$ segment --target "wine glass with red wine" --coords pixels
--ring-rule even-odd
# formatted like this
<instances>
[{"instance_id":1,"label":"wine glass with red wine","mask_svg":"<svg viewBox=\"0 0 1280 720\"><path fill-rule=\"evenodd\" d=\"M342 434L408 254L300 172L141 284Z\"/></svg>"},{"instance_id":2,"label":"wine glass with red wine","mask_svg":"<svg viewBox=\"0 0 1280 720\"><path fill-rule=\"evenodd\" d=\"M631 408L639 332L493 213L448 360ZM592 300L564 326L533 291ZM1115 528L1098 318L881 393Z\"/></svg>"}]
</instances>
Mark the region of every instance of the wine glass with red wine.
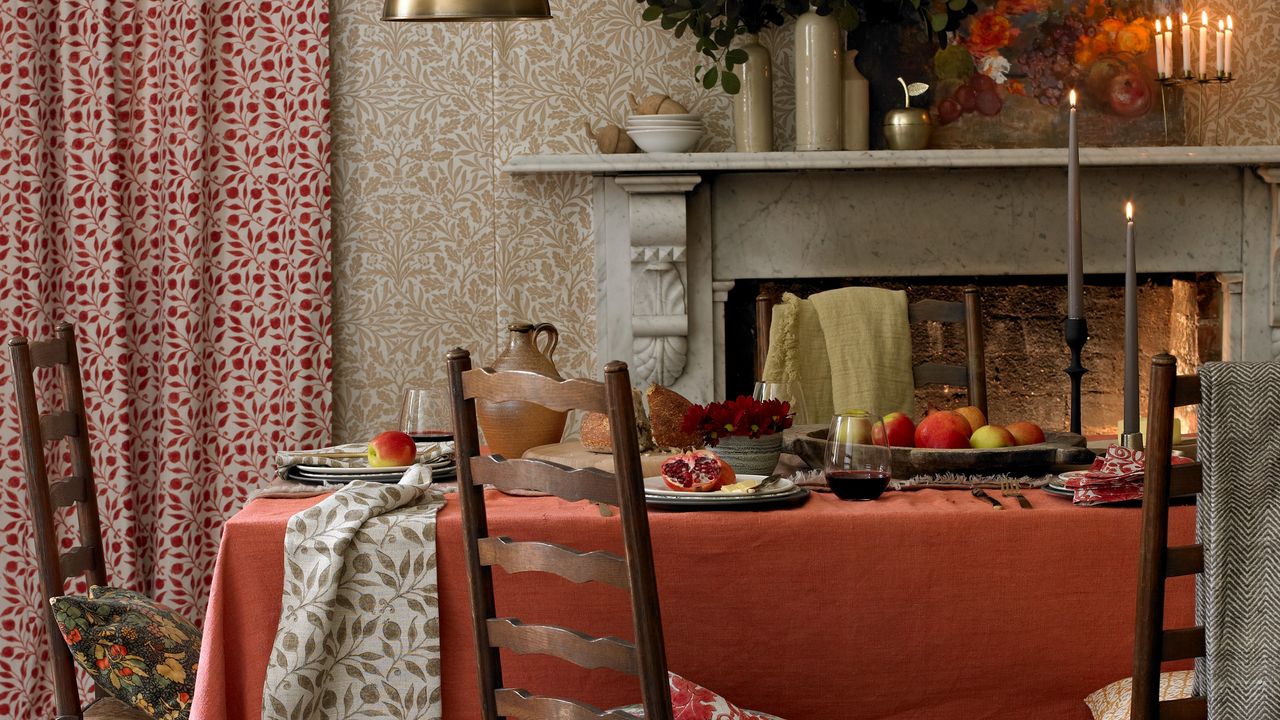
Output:
<instances>
[{"instance_id":1,"label":"wine glass with red wine","mask_svg":"<svg viewBox=\"0 0 1280 720\"><path fill-rule=\"evenodd\" d=\"M825 475L829 486L834 494L844 500L874 500L884 492L890 480L891 464L891 452L884 426L883 418L864 411L851 411L834 416L830 424L825 453Z\"/></svg>"},{"instance_id":2,"label":"wine glass with red wine","mask_svg":"<svg viewBox=\"0 0 1280 720\"><path fill-rule=\"evenodd\" d=\"M405 390L399 421L400 429L414 439L415 442L440 442L453 440L453 431L440 421L433 411L434 395L433 391L415 388Z\"/></svg>"}]
</instances>

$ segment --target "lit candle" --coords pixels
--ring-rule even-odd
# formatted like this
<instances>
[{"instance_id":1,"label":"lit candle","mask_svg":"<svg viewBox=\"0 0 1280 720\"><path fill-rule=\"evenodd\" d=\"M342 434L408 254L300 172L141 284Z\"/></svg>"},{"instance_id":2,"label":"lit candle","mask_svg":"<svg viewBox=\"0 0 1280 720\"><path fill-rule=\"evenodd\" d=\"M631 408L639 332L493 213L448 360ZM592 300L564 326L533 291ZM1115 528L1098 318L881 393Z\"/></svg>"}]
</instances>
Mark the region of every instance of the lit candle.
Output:
<instances>
[{"instance_id":1,"label":"lit candle","mask_svg":"<svg viewBox=\"0 0 1280 720\"><path fill-rule=\"evenodd\" d=\"M1157 68L1157 76L1161 78L1165 77L1165 58L1162 22L1160 19L1155 19L1155 41Z\"/></svg>"},{"instance_id":2,"label":"lit candle","mask_svg":"<svg viewBox=\"0 0 1280 720\"><path fill-rule=\"evenodd\" d=\"M1183 75L1188 77L1192 75L1191 55L1191 38L1188 14L1184 11L1181 15L1182 54L1183 58L1182 66Z\"/></svg>"},{"instance_id":3,"label":"lit candle","mask_svg":"<svg viewBox=\"0 0 1280 720\"><path fill-rule=\"evenodd\" d=\"M1229 15L1226 22L1226 44L1224 64L1224 68L1226 76L1231 76L1232 72L1232 52L1234 25L1232 17Z\"/></svg>"},{"instance_id":4,"label":"lit candle","mask_svg":"<svg viewBox=\"0 0 1280 720\"><path fill-rule=\"evenodd\" d=\"M1081 228L1079 146L1077 118L1077 92L1073 88L1069 94L1068 191L1068 318L1084 318L1083 297L1083 270Z\"/></svg>"},{"instance_id":5,"label":"lit candle","mask_svg":"<svg viewBox=\"0 0 1280 720\"><path fill-rule=\"evenodd\" d=\"M1208 46L1207 42L1208 24L1208 20L1207 11L1202 12L1202 23L1199 34L1199 77L1202 79L1207 78L1207 66Z\"/></svg>"},{"instance_id":6,"label":"lit candle","mask_svg":"<svg viewBox=\"0 0 1280 720\"><path fill-rule=\"evenodd\" d=\"M1139 432L1139 395L1138 350L1137 284L1134 209L1132 201L1126 204L1126 263L1125 286L1125 353L1124 376L1124 427L1126 433Z\"/></svg>"},{"instance_id":7,"label":"lit candle","mask_svg":"<svg viewBox=\"0 0 1280 720\"><path fill-rule=\"evenodd\" d=\"M1216 72L1219 77L1225 75L1224 55L1225 53L1225 22L1220 19L1218 29L1216 35Z\"/></svg>"},{"instance_id":8,"label":"lit candle","mask_svg":"<svg viewBox=\"0 0 1280 720\"><path fill-rule=\"evenodd\" d=\"M1171 16L1167 16L1165 20L1165 33L1163 39L1165 51L1165 60L1166 64L1164 72L1166 77L1172 77L1173 73L1173 20Z\"/></svg>"}]
</instances>

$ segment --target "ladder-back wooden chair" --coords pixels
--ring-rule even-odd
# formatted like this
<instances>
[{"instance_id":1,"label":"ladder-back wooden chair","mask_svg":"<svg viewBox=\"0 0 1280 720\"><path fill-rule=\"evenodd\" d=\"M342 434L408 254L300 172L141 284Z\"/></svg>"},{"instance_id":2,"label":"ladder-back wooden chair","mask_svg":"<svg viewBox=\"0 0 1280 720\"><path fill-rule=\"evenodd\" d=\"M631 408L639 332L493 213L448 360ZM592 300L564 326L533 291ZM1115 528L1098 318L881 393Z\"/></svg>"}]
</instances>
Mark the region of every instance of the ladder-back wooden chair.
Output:
<instances>
[{"instance_id":1,"label":"ladder-back wooden chair","mask_svg":"<svg viewBox=\"0 0 1280 720\"><path fill-rule=\"evenodd\" d=\"M969 286L964 289L963 301L953 302L928 299L909 304L908 309L909 323L937 322L947 324L963 324L966 337L966 365L954 365L928 362L913 367L914 385L918 387L933 385L966 386L969 404L979 408L985 416L988 410L985 375L985 352L982 321L983 317L981 294L977 287ZM756 299L756 343L755 366L757 380L762 376L768 354L770 333L774 305L780 300L776 293L762 291Z\"/></svg>"},{"instance_id":2,"label":"ladder-back wooden chair","mask_svg":"<svg viewBox=\"0 0 1280 720\"><path fill-rule=\"evenodd\" d=\"M448 356L466 559L484 720L508 717L578 720L599 719L633 720L631 715L600 710L569 699L532 695L524 690L504 687L499 650L504 647L515 652L551 655L586 668L608 668L639 676L646 720L672 720L672 710L637 437L634 428L633 394L626 364L614 361L605 368L605 383L583 380L556 381L533 373L473 369L469 352L456 348ZM574 469L540 461L481 456L475 408L476 398L493 401L527 401L560 411L577 409L609 415L616 475L595 469ZM557 626L524 624L517 619L496 617L491 569L495 565L511 573L534 571L551 573L578 583L593 581L629 590L636 643L610 638L597 638ZM619 507L626 559L605 552L583 552L550 543L514 541L489 535L483 486L487 484L508 490L539 490L569 501L589 500Z\"/></svg>"},{"instance_id":3,"label":"ladder-back wooden chair","mask_svg":"<svg viewBox=\"0 0 1280 720\"><path fill-rule=\"evenodd\" d=\"M1132 691L1132 720L1205 720L1208 714L1206 697L1197 697L1160 701L1161 663L1202 657L1206 651L1204 627L1164 629L1165 582L1168 578L1198 574L1204 571L1204 547L1200 544L1168 547L1169 506L1171 498L1198 495L1202 489L1202 472L1200 463L1172 465L1173 414L1176 407L1198 405L1201 400L1201 384L1198 376L1177 376L1176 360L1169 354L1160 354L1152 362L1143 504L1143 512Z\"/></svg>"},{"instance_id":4,"label":"ladder-back wooden chair","mask_svg":"<svg viewBox=\"0 0 1280 720\"><path fill-rule=\"evenodd\" d=\"M97 700L85 708L80 703L74 662L54 619L49 599L65 595L65 582L83 576L89 585L107 585L107 579L74 326L65 322L58 325L53 339L29 342L24 336L8 341L21 430L22 451L29 501L34 525L42 604L40 611L45 618L54 679L57 720L141 719L147 716L97 689ZM38 406L35 376L37 369L57 369L64 409L42 414ZM79 544L60 554L55 522L55 512L75 506L80 534ZM49 481L45 446L66 439L70 448L71 475Z\"/></svg>"}]
</instances>

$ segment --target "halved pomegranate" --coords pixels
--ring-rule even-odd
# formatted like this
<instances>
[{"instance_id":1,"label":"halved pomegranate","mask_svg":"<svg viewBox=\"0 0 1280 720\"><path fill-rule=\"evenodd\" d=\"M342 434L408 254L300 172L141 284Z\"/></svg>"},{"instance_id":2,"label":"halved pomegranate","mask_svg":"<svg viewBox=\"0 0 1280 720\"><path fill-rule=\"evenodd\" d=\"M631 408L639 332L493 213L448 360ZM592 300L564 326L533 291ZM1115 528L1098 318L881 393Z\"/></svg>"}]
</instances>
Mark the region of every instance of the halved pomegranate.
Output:
<instances>
[{"instance_id":1,"label":"halved pomegranate","mask_svg":"<svg viewBox=\"0 0 1280 720\"><path fill-rule=\"evenodd\" d=\"M730 466L712 452L705 450L698 450L670 457L661 465L661 476L669 488L676 491L699 492L711 492L724 485L736 482L736 474Z\"/></svg>"}]
</instances>

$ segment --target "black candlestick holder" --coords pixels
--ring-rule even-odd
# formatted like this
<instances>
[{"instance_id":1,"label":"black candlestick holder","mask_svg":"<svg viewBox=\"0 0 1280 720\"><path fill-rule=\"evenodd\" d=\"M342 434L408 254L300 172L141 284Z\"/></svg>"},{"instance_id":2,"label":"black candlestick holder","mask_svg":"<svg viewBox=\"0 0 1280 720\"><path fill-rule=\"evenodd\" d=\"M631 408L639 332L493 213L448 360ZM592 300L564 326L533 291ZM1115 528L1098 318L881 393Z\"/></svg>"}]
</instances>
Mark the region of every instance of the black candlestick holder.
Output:
<instances>
[{"instance_id":1,"label":"black candlestick holder","mask_svg":"<svg viewBox=\"0 0 1280 720\"><path fill-rule=\"evenodd\" d=\"M1087 322L1086 318L1076 318L1068 317L1065 322L1065 337L1067 345L1071 351L1071 364L1065 371L1071 379L1071 400L1070 431L1075 434L1082 434L1081 409L1081 392L1082 378L1088 371L1082 364L1082 350L1088 339Z\"/></svg>"}]
</instances>

